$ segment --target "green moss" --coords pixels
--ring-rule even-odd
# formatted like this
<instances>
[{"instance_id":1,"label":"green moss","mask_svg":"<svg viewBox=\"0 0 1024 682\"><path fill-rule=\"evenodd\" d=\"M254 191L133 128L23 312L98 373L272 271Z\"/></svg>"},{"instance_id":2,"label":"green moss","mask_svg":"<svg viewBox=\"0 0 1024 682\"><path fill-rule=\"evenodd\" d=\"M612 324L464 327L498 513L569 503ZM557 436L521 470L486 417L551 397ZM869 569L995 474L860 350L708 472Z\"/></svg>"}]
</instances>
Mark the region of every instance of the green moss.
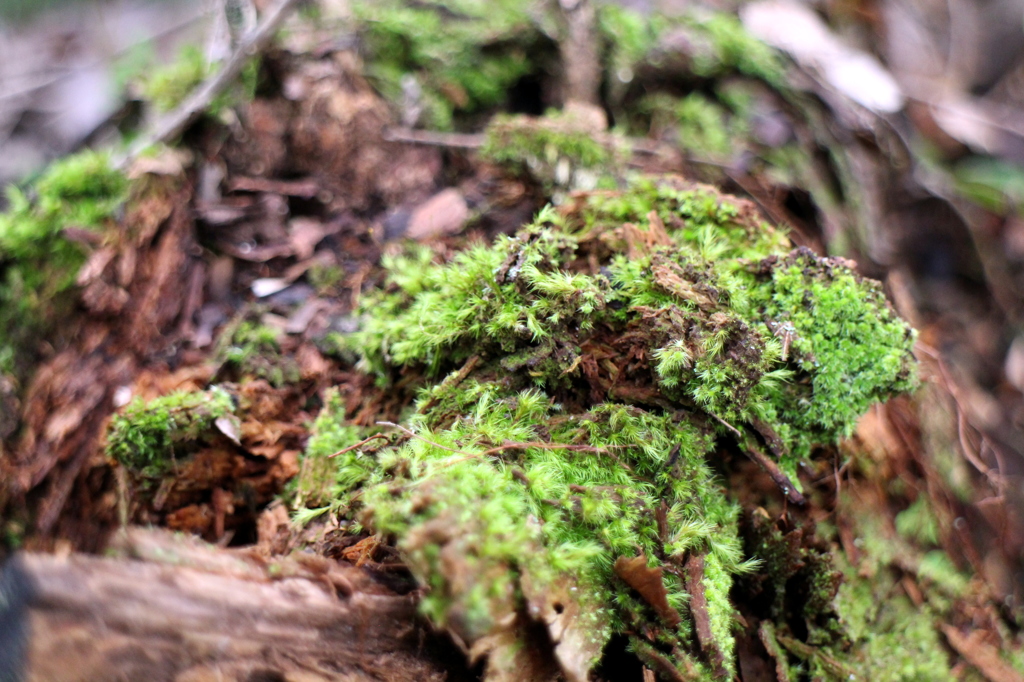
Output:
<instances>
[{"instance_id":1,"label":"green moss","mask_svg":"<svg viewBox=\"0 0 1024 682\"><path fill-rule=\"evenodd\" d=\"M143 75L142 94L160 112L170 111L180 104L207 75L208 69L206 60L201 50L192 44L182 49L176 60L162 67L153 69L150 73Z\"/></svg>"},{"instance_id":2,"label":"green moss","mask_svg":"<svg viewBox=\"0 0 1024 682\"><path fill-rule=\"evenodd\" d=\"M735 71L782 88L785 70L781 59L775 51L749 34L736 17L723 12L703 15L696 13L673 16L657 13L644 14L609 3L599 8L599 27L608 45L608 62L615 77L627 81L645 64L657 66L668 57L660 46L661 38L669 32L682 33L686 39L692 74L702 78L712 78Z\"/></svg>"},{"instance_id":3,"label":"green moss","mask_svg":"<svg viewBox=\"0 0 1024 682\"><path fill-rule=\"evenodd\" d=\"M493 118L487 128L485 144L481 151L483 158L507 167L516 172L528 172L550 192L564 193L569 190L592 190L600 185L614 187L618 176L622 174L622 154L614 137L598 134L578 126L572 115L553 112L542 118L500 115Z\"/></svg>"},{"instance_id":4,"label":"green moss","mask_svg":"<svg viewBox=\"0 0 1024 682\"><path fill-rule=\"evenodd\" d=\"M231 395L224 388L215 387L206 391L176 393L149 401L135 399L112 419L107 436L107 453L132 473L144 479L159 480L173 470L176 457L193 450L197 441L215 433L217 420L232 414L235 408Z\"/></svg>"},{"instance_id":5,"label":"green moss","mask_svg":"<svg viewBox=\"0 0 1024 682\"><path fill-rule=\"evenodd\" d=\"M134 73L121 75L128 81L137 81L142 97L159 113L167 113L178 106L208 77L216 70L217 65L209 63L200 48L194 45L186 45L181 50L176 59L166 64L153 64L152 54L147 62L144 55L139 57L134 64ZM205 114L216 117L226 108L239 101L250 101L255 95L259 74L260 60L254 57L243 66L238 86L228 89L216 96L206 109Z\"/></svg>"},{"instance_id":6,"label":"green moss","mask_svg":"<svg viewBox=\"0 0 1024 682\"><path fill-rule=\"evenodd\" d=\"M748 514L744 520L744 536L747 542L746 553L762 562L757 573L744 579L746 594L755 595L769 603L768 614L773 622L785 625L787 631L792 627L798 627L807 633L804 639L809 646L819 646L845 642L845 635L835 602L843 577L833 564L831 547L816 536L814 525L793 528L785 532L779 527L782 522L772 523L765 512L759 509Z\"/></svg>"},{"instance_id":7,"label":"green moss","mask_svg":"<svg viewBox=\"0 0 1024 682\"><path fill-rule=\"evenodd\" d=\"M236 378L255 378L264 379L276 387L299 381L300 371L294 359L281 353L280 340L283 335L283 331L243 318L238 320L223 333L219 341L215 356L221 367L222 372L226 371Z\"/></svg>"},{"instance_id":8,"label":"green moss","mask_svg":"<svg viewBox=\"0 0 1024 682\"><path fill-rule=\"evenodd\" d=\"M340 451L358 442L362 434L356 427L344 423L345 409L338 390L332 389L326 394L324 406L311 428L311 435L301 459L299 474L290 485L289 500L294 508L302 510L314 509L318 514L331 509L337 511L343 507L349 494L370 477L375 465L371 458L357 449L334 456ZM307 521L312 515L307 512L301 514L300 521Z\"/></svg>"},{"instance_id":9,"label":"green moss","mask_svg":"<svg viewBox=\"0 0 1024 682\"><path fill-rule=\"evenodd\" d=\"M837 603L846 630L853 644L852 652L844 657L857 672L857 679L885 682L942 681L957 679L950 673L949 656L934 625L942 616L930 605L917 606L899 590L895 574L889 571L872 576L870 580L855 575L855 571L847 571L847 581L840 587Z\"/></svg>"},{"instance_id":10,"label":"green moss","mask_svg":"<svg viewBox=\"0 0 1024 682\"><path fill-rule=\"evenodd\" d=\"M708 37L713 49L705 56L698 54L693 67L696 74L707 77L734 70L748 76L758 78L776 87L784 87L783 79L784 69L780 55L767 45L748 33L738 18L730 14L717 12L705 17L691 17L686 20L687 25Z\"/></svg>"},{"instance_id":11,"label":"green moss","mask_svg":"<svg viewBox=\"0 0 1024 682\"><path fill-rule=\"evenodd\" d=\"M896 516L895 525L898 533L909 540L913 540L923 545L939 545L939 524L925 496L923 494L908 508Z\"/></svg>"},{"instance_id":12,"label":"green moss","mask_svg":"<svg viewBox=\"0 0 1024 682\"><path fill-rule=\"evenodd\" d=\"M641 118L648 124L644 127L639 119L630 123L633 130L646 135L647 129L658 130L669 128L675 129L678 147L701 161L714 161L729 162L746 144L747 131L744 116L735 115L731 108L698 93L692 93L682 98L677 98L664 93L655 93L642 99L636 106Z\"/></svg>"},{"instance_id":13,"label":"green moss","mask_svg":"<svg viewBox=\"0 0 1024 682\"><path fill-rule=\"evenodd\" d=\"M31 362L28 344L45 333L58 314L71 308L72 298L67 295L88 253L82 245L67 239L64 230L68 228L85 229L96 233L103 240L103 233L113 225L113 216L126 198L128 182L120 172L112 168L106 155L93 152L85 152L66 158L52 165L27 190L13 187L7 189L8 210L0 216L0 328L6 330L0 337L0 370L22 375Z\"/></svg>"},{"instance_id":14,"label":"green moss","mask_svg":"<svg viewBox=\"0 0 1024 682\"><path fill-rule=\"evenodd\" d=\"M843 262L789 249L786 238L758 220L751 208L702 187L670 179L635 178L624 191L577 195L559 210L546 209L516 236L468 249L439 264L423 246L384 260L390 279L382 291L363 300L360 331L343 338L343 346L385 385L399 375L422 378L423 390L400 446L355 449L339 457L339 508L370 530L392 536L419 580L428 588L423 607L430 617L472 642L493 633L522 608L542 615L549 594L592 616L590 666L612 633L627 633L638 656L663 657L705 679L714 675L715 663L679 653L698 650L683 565L693 554L703 555L706 614L725 675L734 670L730 588L735 577L755 567L743 559L736 510L705 460L719 439L737 439L742 448L762 441L783 469L791 472L813 447L847 434L862 408L912 384L911 332L894 315L875 285L852 273ZM819 547L796 558L809 569L805 617L830 642L835 630L835 575ZM615 560L642 556L661 572L665 601L680 617L677 623L614 571ZM345 428L335 408L314 431L329 435ZM348 430L323 449L355 441Z\"/></svg>"},{"instance_id":15,"label":"green moss","mask_svg":"<svg viewBox=\"0 0 1024 682\"><path fill-rule=\"evenodd\" d=\"M410 90L419 90L419 104L424 110L420 118L429 128L450 129L457 114L464 115L503 104L508 90L522 76L537 68L533 62L543 37L531 21L528 4L512 0L486 2L479 0L451 0L435 4L414 4L396 0L381 2L357 2L352 5L366 58L366 75L391 102L409 104Z\"/></svg>"}]
</instances>

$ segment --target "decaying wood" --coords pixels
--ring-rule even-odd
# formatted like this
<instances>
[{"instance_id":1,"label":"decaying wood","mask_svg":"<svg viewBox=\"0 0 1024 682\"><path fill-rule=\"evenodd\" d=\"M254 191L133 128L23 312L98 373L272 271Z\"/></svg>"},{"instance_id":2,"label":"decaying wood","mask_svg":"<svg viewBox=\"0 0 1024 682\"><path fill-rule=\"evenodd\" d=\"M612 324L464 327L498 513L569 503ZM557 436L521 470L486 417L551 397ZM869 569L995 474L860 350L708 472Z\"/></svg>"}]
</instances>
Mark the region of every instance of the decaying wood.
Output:
<instances>
[{"instance_id":1,"label":"decaying wood","mask_svg":"<svg viewBox=\"0 0 1024 682\"><path fill-rule=\"evenodd\" d=\"M314 556L269 560L252 553L237 553L162 532L134 530L120 537L117 557L23 554L14 559L34 584L29 604L30 629L26 680L233 680L423 680L459 680L459 652L440 644L418 617L415 595L399 596L377 583L363 570Z\"/></svg>"}]
</instances>

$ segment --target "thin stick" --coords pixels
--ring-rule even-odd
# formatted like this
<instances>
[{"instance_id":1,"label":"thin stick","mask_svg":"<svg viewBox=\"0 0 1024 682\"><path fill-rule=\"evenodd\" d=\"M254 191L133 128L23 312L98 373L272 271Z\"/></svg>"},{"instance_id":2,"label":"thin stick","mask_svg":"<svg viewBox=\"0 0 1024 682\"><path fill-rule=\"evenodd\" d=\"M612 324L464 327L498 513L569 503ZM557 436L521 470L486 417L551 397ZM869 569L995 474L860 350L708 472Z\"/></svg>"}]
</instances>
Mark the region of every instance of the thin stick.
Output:
<instances>
[{"instance_id":1,"label":"thin stick","mask_svg":"<svg viewBox=\"0 0 1024 682\"><path fill-rule=\"evenodd\" d=\"M404 426L392 422L384 421L379 421L375 423L380 426L385 426L397 428L409 435L409 436L422 441L428 444L460 455L469 456L469 453L460 450L445 446L427 439L417 434Z\"/></svg>"},{"instance_id":2,"label":"thin stick","mask_svg":"<svg viewBox=\"0 0 1024 682\"><path fill-rule=\"evenodd\" d=\"M485 138L483 134L467 134L451 133L396 127L385 130L384 137L385 141L454 148L477 149L483 146Z\"/></svg>"},{"instance_id":3,"label":"thin stick","mask_svg":"<svg viewBox=\"0 0 1024 682\"><path fill-rule=\"evenodd\" d=\"M806 505L806 500L776 463L756 447L748 438L739 444L744 452L764 470L780 489L789 501L798 506Z\"/></svg>"},{"instance_id":4,"label":"thin stick","mask_svg":"<svg viewBox=\"0 0 1024 682\"><path fill-rule=\"evenodd\" d=\"M340 450L332 454L328 455L328 458L333 458L358 448L376 439L387 439L387 435L380 433L368 437L354 444Z\"/></svg>"},{"instance_id":5,"label":"thin stick","mask_svg":"<svg viewBox=\"0 0 1024 682\"><path fill-rule=\"evenodd\" d=\"M282 24L299 3L299 0L279 0L267 13L260 25L243 39L236 50L218 72L203 82L181 105L157 122L152 131L132 146L124 166L142 151L153 144L166 143L179 136L193 120L209 107L214 98L236 79L249 59L262 52L271 41Z\"/></svg>"},{"instance_id":6,"label":"thin stick","mask_svg":"<svg viewBox=\"0 0 1024 682\"><path fill-rule=\"evenodd\" d=\"M625 445L614 445L602 447L574 444L567 444L536 442L511 442L477 453L472 453L442 445L421 436L401 425L392 422L380 421L376 425L394 427L400 429L409 435L430 445L461 455L462 458L446 462L446 466L470 459L484 457L509 449L523 449L536 448L553 450L557 449L598 453L611 455L606 449L611 448L625 448L631 446ZM627 464L616 457L616 461L626 468L632 470Z\"/></svg>"}]
</instances>

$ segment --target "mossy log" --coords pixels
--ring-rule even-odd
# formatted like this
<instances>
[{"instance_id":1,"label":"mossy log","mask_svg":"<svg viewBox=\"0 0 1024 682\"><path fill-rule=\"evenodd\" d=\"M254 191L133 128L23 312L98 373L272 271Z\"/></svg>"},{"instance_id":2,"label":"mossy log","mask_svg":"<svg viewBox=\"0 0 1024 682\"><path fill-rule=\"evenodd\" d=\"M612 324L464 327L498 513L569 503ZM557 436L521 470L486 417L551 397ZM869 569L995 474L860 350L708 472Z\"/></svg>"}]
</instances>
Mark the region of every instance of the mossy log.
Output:
<instances>
[{"instance_id":1,"label":"mossy log","mask_svg":"<svg viewBox=\"0 0 1024 682\"><path fill-rule=\"evenodd\" d=\"M19 556L6 569L8 578L17 570L29 582L26 617L29 628L25 680L134 680L165 681L231 680L266 681L459 680L460 657L430 632L417 613L415 596L395 594L369 578L367 572L320 558L267 562L250 553L238 553L163 532L132 530L120 538L116 556L73 555L69 557L27 553ZM7 628L19 627L11 612L0 611ZM1 680L16 679L13 671L0 669Z\"/></svg>"}]
</instances>

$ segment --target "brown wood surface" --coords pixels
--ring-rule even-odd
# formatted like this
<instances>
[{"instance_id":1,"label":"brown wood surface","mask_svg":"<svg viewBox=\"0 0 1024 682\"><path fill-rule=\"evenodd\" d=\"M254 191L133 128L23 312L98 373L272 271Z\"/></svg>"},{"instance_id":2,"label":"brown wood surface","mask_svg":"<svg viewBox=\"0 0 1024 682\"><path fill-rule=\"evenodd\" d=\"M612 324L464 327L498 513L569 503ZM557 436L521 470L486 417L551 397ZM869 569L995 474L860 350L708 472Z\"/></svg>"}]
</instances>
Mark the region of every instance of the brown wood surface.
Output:
<instances>
[{"instance_id":1,"label":"brown wood surface","mask_svg":"<svg viewBox=\"0 0 1024 682\"><path fill-rule=\"evenodd\" d=\"M26 681L132 680L190 682L222 680L311 682L325 680L415 680L419 682L462 679L462 654L430 633L417 614L415 595L394 595L359 569L313 556L276 560L217 548L160 532L135 531L123 537L116 557L26 554L14 558L32 580L34 591L29 604L30 632Z\"/></svg>"}]
</instances>

